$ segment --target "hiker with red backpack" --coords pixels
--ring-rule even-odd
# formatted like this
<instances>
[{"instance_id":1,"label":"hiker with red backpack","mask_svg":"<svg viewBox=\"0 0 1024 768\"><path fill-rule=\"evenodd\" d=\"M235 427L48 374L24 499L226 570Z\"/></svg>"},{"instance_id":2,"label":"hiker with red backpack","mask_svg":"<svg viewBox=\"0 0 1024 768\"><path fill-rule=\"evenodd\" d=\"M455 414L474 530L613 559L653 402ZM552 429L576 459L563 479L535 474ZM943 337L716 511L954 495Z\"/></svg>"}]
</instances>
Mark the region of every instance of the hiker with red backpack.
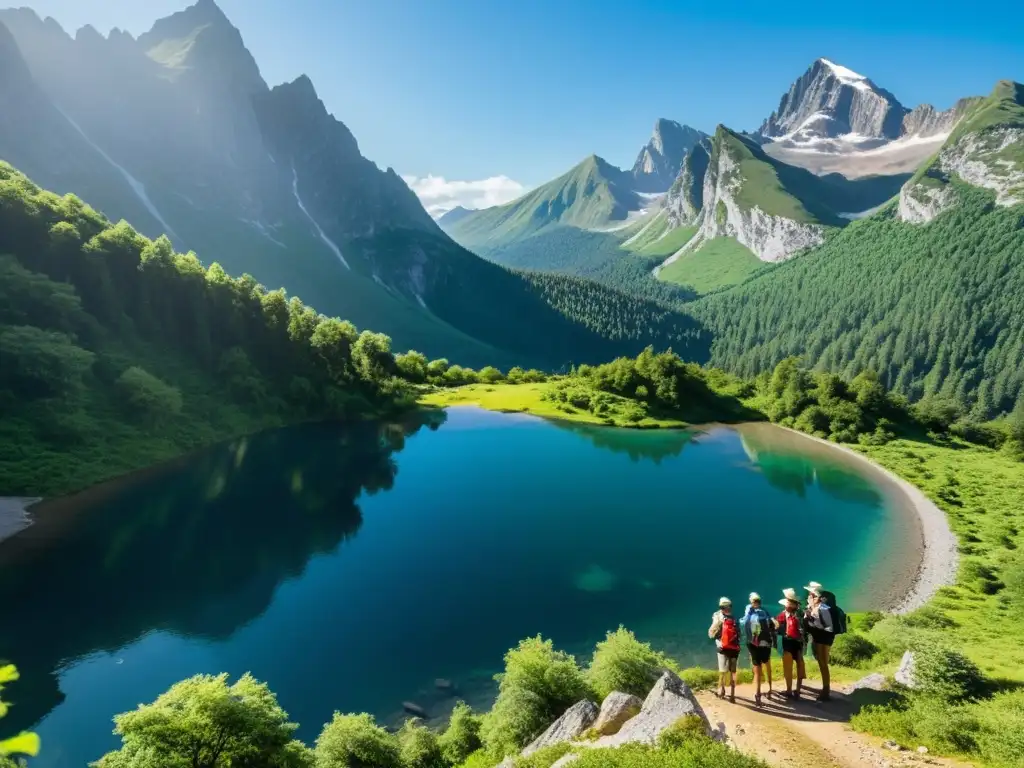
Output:
<instances>
[{"instance_id":1,"label":"hiker with red backpack","mask_svg":"<svg viewBox=\"0 0 1024 768\"><path fill-rule=\"evenodd\" d=\"M783 656L783 668L787 690L785 696L791 699L799 699L803 682L806 676L804 657L804 634L803 617L800 611L800 604L795 588L783 589L784 598L778 601L785 609L775 618ZM797 668L797 680L795 690L793 686L793 671L794 661Z\"/></svg>"},{"instance_id":2,"label":"hiker with red backpack","mask_svg":"<svg viewBox=\"0 0 1024 768\"><path fill-rule=\"evenodd\" d=\"M830 701L830 657L831 647L837 635L846 632L846 615L838 605L834 594L824 590L820 583L812 581L804 588L808 593L808 607L805 613L805 623L812 640L812 651L817 661L822 677L822 689L818 701Z\"/></svg>"},{"instance_id":3,"label":"hiker with red backpack","mask_svg":"<svg viewBox=\"0 0 1024 768\"><path fill-rule=\"evenodd\" d=\"M730 701L735 703L735 693L738 657L740 653L740 626L738 621L732 613L732 604L730 598L722 597L719 601L719 610L712 615L712 623L708 632L709 637L715 640L718 655L719 687L718 698L725 698L726 679L730 679Z\"/></svg>"},{"instance_id":4,"label":"hiker with red backpack","mask_svg":"<svg viewBox=\"0 0 1024 768\"><path fill-rule=\"evenodd\" d=\"M757 707L762 705L762 669L766 670L770 698L773 692L772 687L771 655L775 640L775 626L767 611L762 608L760 595L753 591L749 596L749 603L745 611L742 623L753 670L756 689L754 702Z\"/></svg>"}]
</instances>

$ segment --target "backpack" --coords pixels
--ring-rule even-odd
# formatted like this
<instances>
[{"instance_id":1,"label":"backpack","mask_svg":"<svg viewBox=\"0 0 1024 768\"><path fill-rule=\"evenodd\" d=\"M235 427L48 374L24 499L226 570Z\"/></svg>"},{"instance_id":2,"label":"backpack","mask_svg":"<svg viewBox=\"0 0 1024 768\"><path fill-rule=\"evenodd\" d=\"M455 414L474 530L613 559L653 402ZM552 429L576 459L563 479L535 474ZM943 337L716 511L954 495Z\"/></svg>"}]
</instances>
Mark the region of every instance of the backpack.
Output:
<instances>
[{"instance_id":1,"label":"backpack","mask_svg":"<svg viewBox=\"0 0 1024 768\"><path fill-rule=\"evenodd\" d=\"M719 637L722 651L734 651L738 652L740 649L740 638L739 625L737 620L734 615L725 616L723 613L723 622Z\"/></svg>"},{"instance_id":2,"label":"backpack","mask_svg":"<svg viewBox=\"0 0 1024 768\"><path fill-rule=\"evenodd\" d=\"M837 605L835 594L829 591L823 591L820 596L827 602L832 622L834 635L843 634L847 632L847 614Z\"/></svg>"},{"instance_id":3,"label":"backpack","mask_svg":"<svg viewBox=\"0 0 1024 768\"><path fill-rule=\"evenodd\" d=\"M769 645L774 645L774 626L767 612L763 609L753 609L748 613L749 618L746 624L747 643L751 645L760 645L766 643Z\"/></svg>"},{"instance_id":4,"label":"backpack","mask_svg":"<svg viewBox=\"0 0 1024 768\"><path fill-rule=\"evenodd\" d=\"M776 618L779 624L778 633L778 637L794 640L802 640L803 635L801 618L799 613L794 613L791 618L785 610ZM790 623L795 627L797 633L796 637L791 636L789 631Z\"/></svg>"}]
</instances>

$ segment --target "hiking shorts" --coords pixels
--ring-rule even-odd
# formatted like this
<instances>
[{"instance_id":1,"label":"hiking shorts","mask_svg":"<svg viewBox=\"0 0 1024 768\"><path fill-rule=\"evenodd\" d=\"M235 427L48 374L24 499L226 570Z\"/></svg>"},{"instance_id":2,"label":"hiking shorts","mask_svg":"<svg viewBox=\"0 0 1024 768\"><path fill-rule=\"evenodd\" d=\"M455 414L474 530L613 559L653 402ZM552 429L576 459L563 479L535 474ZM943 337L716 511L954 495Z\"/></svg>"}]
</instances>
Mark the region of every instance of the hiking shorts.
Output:
<instances>
[{"instance_id":1,"label":"hiking shorts","mask_svg":"<svg viewBox=\"0 0 1024 768\"><path fill-rule=\"evenodd\" d=\"M804 651L803 641L787 637L782 637L782 649L783 653L788 653L795 658L798 658L802 656Z\"/></svg>"},{"instance_id":2,"label":"hiking shorts","mask_svg":"<svg viewBox=\"0 0 1024 768\"><path fill-rule=\"evenodd\" d=\"M813 643L817 645L830 646L834 643L835 636L833 632L812 627L810 631Z\"/></svg>"},{"instance_id":3,"label":"hiking shorts","mask_svg":"<svg viewBox=\"0 0 1024 768\"><path fill-rule=\"evenodd\" d=\"M758 665L770 663L772 650L772 646L763 646L748 644L748 650L752 665Z\"/></svg>"},{"instance_id":4,"label":"hiking shorts","mask_svg":"<svg viewBox=\"0 0 1024 768\"><path fill-rule=\"evenodd\" d=\"M720 673L736 672L737 670L739 651L718 650L718 669Z\"/></svg>"}]
</instances>

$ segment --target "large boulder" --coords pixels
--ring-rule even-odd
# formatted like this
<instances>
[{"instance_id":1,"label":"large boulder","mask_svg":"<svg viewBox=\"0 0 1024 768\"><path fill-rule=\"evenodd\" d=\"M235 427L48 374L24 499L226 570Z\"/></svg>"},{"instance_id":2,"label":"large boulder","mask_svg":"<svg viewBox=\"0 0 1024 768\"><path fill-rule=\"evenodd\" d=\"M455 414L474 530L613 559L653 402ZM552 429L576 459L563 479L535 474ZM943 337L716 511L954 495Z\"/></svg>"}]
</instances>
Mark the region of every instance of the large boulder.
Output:
<instances>
[{"instance_id":1,"label":"large boulder","mask_svg":"<svg viewBox=\"0 0 1024 768\"><path fill-rule=\"evenodd\" d=\"M632 742L655 744L659 734L682 717L695 714L701 718L709 735L711 730L707 717L690 688L674 673L666 670L655 684L644 701L640 713L626 722L616 734L601 737L592 743L595 747L616 746Z\"/></svg>"},{"instance_id":2,"label":"large boulder","mask_svg":"<svg viewBox=\"0 0 1024 768\"><path fill-rule=\"evenodd\" d=\"M588 700L581 700L571 707L538 737L521 752L522 756L527 756L544 747L559 743L572 741L589 729L598 717L599 711L597 705Z\"/></svg>"},{"instance_id":3,"label":"large boulder","mask_svg":"<svg viewBox=\"0 0 1024 768\"><path fill-rule=\"evenodd\" d=\"M915 662L914 655L909 649L903 656L899 666L894 676L895 681L909 688L913 689L917 687L917 682L915 676Z\"/></svg>"},{"instance_id":4,"label":"large boulder","mask_svg":"<svg viewBox=\"0 0 1024 768\"><path fill-rule=\"evenodd\" d=\"M609 735L617 733L621 728L623 724L640 712L643 703L641 699L635 695L614 691L607 696L602 704L596 721L593 726L593 730L602 735Z\"/></svg>"}]
</instances>

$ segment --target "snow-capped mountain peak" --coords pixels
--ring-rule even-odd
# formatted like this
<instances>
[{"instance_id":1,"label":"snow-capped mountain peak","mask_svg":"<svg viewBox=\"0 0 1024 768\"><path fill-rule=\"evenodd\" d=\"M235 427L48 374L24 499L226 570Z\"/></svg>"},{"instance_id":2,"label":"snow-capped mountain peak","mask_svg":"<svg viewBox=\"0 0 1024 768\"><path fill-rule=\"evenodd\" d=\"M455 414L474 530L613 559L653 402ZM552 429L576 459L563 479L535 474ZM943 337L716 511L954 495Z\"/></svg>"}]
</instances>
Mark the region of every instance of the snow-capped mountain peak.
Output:
<instances>
[{"instance_id":1,"label":"snow-capped mountain peak","mask_svg":"<svg viewBox=\"0 0 1024 768\"><path fill-rule=\"evenodd\" d=\"M867 77L836 63L824 58L818 60L827 67L831 72L831 74L843 84L852 86L861 90L871 90L871 84Z\"/></svg>"}]
</instances>

